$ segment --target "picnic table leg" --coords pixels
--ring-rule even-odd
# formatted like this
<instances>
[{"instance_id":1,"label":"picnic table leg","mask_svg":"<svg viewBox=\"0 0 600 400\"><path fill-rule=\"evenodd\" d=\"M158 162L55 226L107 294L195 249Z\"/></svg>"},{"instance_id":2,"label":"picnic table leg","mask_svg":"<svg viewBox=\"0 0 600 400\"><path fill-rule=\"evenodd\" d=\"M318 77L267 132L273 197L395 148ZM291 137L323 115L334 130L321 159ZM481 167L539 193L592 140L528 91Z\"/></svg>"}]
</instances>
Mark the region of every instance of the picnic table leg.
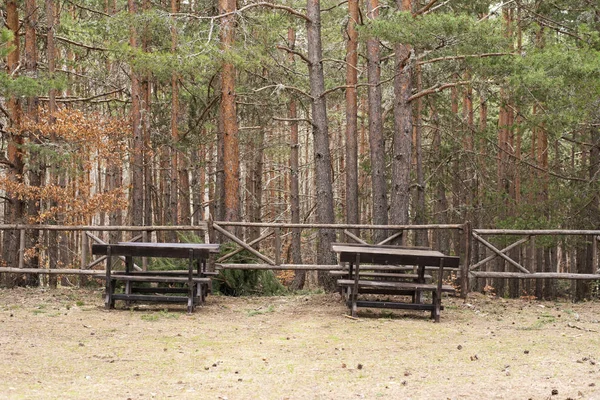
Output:
<instances>
[{"instance_id":1,"label":"picnic table leg","mask_svg":"<svg viewBox=\"0 0 600 400\"><path fill-rule=\"evenodd\" d=\"M128 276L133 269L133 257L131 256L126 256L125 259L126 273ZM126 281L125 284L125 294L132 294L132 287L133 283L130 281ZM132 304L132 302L128 300L125 303L126 307L130 307Z\"/></svg>"},{"instance_id":2,"label":"picnic table leg","mask_svg":"<svg viewBox=\"0 0 600 400\"><path fill-rule=\"evenodd\" d=\"M431 317L434 321L435 322L440 322L440 304L437 291L434 291L432 296L433 306Z\"/></svg>"},{"instance_id":3,"label":"picnic table leg","mask_svg":"<svg viewBox=\"0 0 600 400\"><path fill-rule=\"evenodd\" d=\"M187 309L188 313L192 313L194 311L195 295L195 287L193 279L194 269L194 263L193 250L189 249L189 254L188 279L188 305Z\"/></svg>"},{"instance_id":4,"label":"picnic table leg","mask_svg":"<svg viewBox=\"0 0 600 400\"><path fill-rule=\"evenodd\" d=\"M113 281L111 277L111 269L112 261L111 248L112 247L108 246L106 256L106 275L105 280L106 278L105 287L105 308L108 309L114 308L114 301L112 296L114 291L114 285Z\"/></svg>"},{"instance_id":5,"label":"picnic table leg","mask_svg":"<svg viewBox=\"0 0 600 400\"><path fill-rule=\"evenodd\" d=\"M443 277L444 262L443 257L440 261L438 273L438 279L436 291L433 294L433 299L434 305L433 312L435 313L433 316L435 322L440 322L441 300L442 291Z\"/></svg>"},{"instance_id":6,"label":"picnic table leg","mask_svg":"<svg viewBox=\"0 0 600 400\"><path fill-rule=\"evenodd\" d=\"M205 298L208 293L212 293L212 288L211 284L201 284L201 287L203 287L203 290L201 290L201 302L204 302ZM201 266L201 272L203 272L199 275L202 277L206 277L209 276L205 274L207 271L207 259L203 259L199 261Z\"/></svg>"},{"instance_id":7,"label":"picnic table leg","mask_svg":"<svg viewBox=\"0 0 600 400\"><path fill-rule=\"evenodd\" d=\"M352 288L351 299L351 316L356 318L357 312L357 302L359 274L360 260L360 255L357 254L355 262L354 279L354 284ZM350 267L352 270L352 263Z\"/></svg>"},{"instance_id":8,"label":"picnic table leg","mask_svg":"<svg viewBox=\"0 0 600 400\"><path fill-rule=\"evenodd\" d=\"M418 273L417 283L425 283L425 265L418 265L418 266L417 275ZM418 304L422 304L423 302L423 292L419 290L416 290L413 294L413 303Z\"/></svg>"}]
</instances>

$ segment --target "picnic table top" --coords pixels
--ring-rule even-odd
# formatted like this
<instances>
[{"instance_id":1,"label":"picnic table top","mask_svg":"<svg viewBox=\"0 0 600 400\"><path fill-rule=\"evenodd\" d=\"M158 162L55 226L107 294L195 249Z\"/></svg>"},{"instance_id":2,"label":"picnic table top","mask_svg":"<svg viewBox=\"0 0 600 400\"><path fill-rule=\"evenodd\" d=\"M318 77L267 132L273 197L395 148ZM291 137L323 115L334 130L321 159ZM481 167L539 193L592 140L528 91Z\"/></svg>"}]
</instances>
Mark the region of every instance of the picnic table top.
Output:
<instances>
[{"instance_id":1,"label":"picnic table top","mask_svg":"<svg viewBox=\"0 0 600 400\"><path fill-rule=\"evenodd\" d=\"M374 245L356 244L334 243L331 247L334 252L339 253L341 262L354 262L358 255L361 263L396 264L411 264L425 266L439 266L440 260L444 259L444 267L457 268L460 264L460 258L455 256L449 256L437 251L422 247L393 246L387 245Z\"/></svg>"},{"instance_id":2,"label":"picnic table top","mask_svg":"<svg viewBox=\"0 0 600 400\"><path fill-rule=\"evenodd\" d=\"M193 258L207 258L210 253L215 253L219 251L219 244L185 243L163 243L141 242L118 242L120 243L92 244L92 254L107 254L109 246L111 251L111 255L134 256L159 257L182 258L188 258L191 250Z\"/></svg>"}]
</instances>

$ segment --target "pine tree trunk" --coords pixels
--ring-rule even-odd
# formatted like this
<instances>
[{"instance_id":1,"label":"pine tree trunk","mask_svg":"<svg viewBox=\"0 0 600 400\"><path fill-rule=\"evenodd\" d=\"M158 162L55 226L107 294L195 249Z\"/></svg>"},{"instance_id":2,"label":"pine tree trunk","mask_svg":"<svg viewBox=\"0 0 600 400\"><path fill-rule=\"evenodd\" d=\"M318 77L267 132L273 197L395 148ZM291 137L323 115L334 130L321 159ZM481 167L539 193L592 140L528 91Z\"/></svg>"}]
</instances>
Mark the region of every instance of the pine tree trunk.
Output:
<instances>
[{"instance_id":1,"label":"pine tree trunk","mask_svg":"<svg viewBox=\"0 0 600 400\"><path fill-rule=\"evenodd\" d=\"M141 91L138 73L134 70L132 65L131 78L131 115L133 135L132 144L131 167L131 192L130 196L131 214L131 224L135 226L139 226L143 225L144 221L143 217L144 213L144 170L143 166L144 162L143 156L144 142L142 130L141 101ZM130 33L130 45L133 50L137 48L137 31L132 27ZM133 17L137 12L137 7L136 0L128 0L128 11Z\"/></svg>"},{"instance_id":2,"label":"pine tree trunk","mask_svg":"<svg viewBox=\"0 0 600 400\"><path fill-rule=\"evenodd\" d=\"M331 166L326 100L323 94L325 90L323 68L322 62L320 4L320 0L307 0L307 28L309 71L310 93L312 100L311 105L314 149L316 192L317 203L316 212L317 220L321 223L334 224ZM335 240L335 231L331 229L320 229L318 234L317 259L317 264L336 264L336 258L331 249L331 245ZM321 272L319 276L319 284L328 290L335 290L335 280L326 272Z\"/></svg>"},{"instance_id":3,"label":"pine tree trunk","mask_svg":"<svg viewBox=\"0 0 600 400\"><path fill-rule=\"evenodd\" d=\"M382 113L381 109L382 93L380 82L380 55L379 42L377 38L369 37L367 41L367 69L368 79L369 137L371 156L371 165L373 213L372 223L376 225L388 225L388 205L386 175L385 141L383 133ZM367 16L368 20L375 20L379 14L379 0L366 0ZM387 232L383 230L375 230L372 237L375 243L382 241L387 236ZM399 206L396 202L394 208Z\"/></svg>"},{"instance_id":4,"label":"pine tree trunk","mask_svg":"<svg viewBox=\"0 0 600 400\"><path fill-rule=\"evenodd\" d=\"M5 176L12 182L21 183L24 166L22 148L23 140L20 133L22 118L22 108L20 100L14 97L10 97L7 102L11 130L5 134L7 144L6 155L8 163ZM17 72L20 60L19 19L17 1L7 0L6 5L6 20L7 28L15 35L11 44L14 50L8 54L6 66L9 75ZM18 267L18 251L14 250L19 248L19 230L5 230L3 238L3 252L2 257L8 267ZM24 202L12 194L7 192L4 207L4 224L11 224L22 223L24 218L25 206ZM15 276L6 275L5 282L9 287L15 284Z\"/></svg>"},{"instance_id":5,"label":"pine tree trunk","mask_svg":"<svg viewBox=\"0 0 600 400\"><path fill-rule=\"evenodd\" d=\"M38 8L35 0L27 0L25 4L27 17L25 24L25 69L27 76L34 79L38 77L38 61L37 38ZM44 168L41 156L34 146L30 146L28 176L30 186L40 188L42 185L42 179L44 172ZM39 250L40 230L32 230L26 232L26 249L33 249L33 255L26 260L26 268L39 268ZM27 116L31 121L35 123L39 122L39 100L37 96L27 98ZM34 221L39 216L40 210L40 203L35 199L29 198L26 205L27 210L26 214L30 222ZM26 279L25 284L29 286L35 286L39 285L39 275L35 274L29 274ZM29 132L29 142L37 145L41 144L39 137L32 132Z\"/></svg>"},{"instance_id":6,"label":"pine tree trunk","mask_svg":"<svg viewBox=\"0 0 600 400\"><path fill-rule=\"evenodd\" d=\"M240 213L239 192L239 181L240 177L239 166L239 143L236 104L235 83L235 67L230 61L226 61L222 64L221 77L221 93L220 112L222 120L224 183L224 220L229 221L239 221ZM235 33L235 13L221 19L221 28L220 37L222 50L226 53L233 48ZM233 13L236 8L236 0L219 0L219 14Z\"/></svg>"},{"instance_id":7,"label":"pine tree trunk","mask_svg":"<svg viewBox=\"0 0 600 400\"><path fill-rule=\"evenodd\" d=\"M390 223L403 225L409 223L410 182L411 159L413 123L412 105L408 100L412 93L412 66L410 66L411 49L408 44L395 44L394 107L394 132L392 166L392 180L390 202ZM400 11L412 11L412 0L397 0L397 6Z\"/></svg>"},{"instance_id":8,"label":"pine tree trunk","mask_svg":"<svg viewBox=\"0 0 600 400\"><path fill-rule=\"evenodd\" d=\"M345 94L346 110L346 128L345 132L346 150L346 224L359 224L358 170L358 150L357 146L358 128L358 122L357 117L358 111L356 86L358 81L358 33L356 27L359 20L359 0L348 0L348 12L349 16L346 28L347 39L346 46L346 90ZM353 234L359 234L355 230Z\"/></svg>"},{"instance_id":9,"label":"pine tree trunk","mask_svg":"<svg viewBox=\"0 0 600 400\"><path fill-rule=\"evenodd\" d=\"M414 160L416 175L416 202L414 224L419 225L427 224L426 217L425 190L425 180L423 168L422 143L422 98L416 99L416 111L414 117L415 122L413 125ZM419 246L429 246L428 234L428 230L417 230L415 233L415 244ZM420 65L416 69L416 80L417 92L422 91L422 75Z\"/></svg>"},{"instance_id":10,"label":"pine tree trunk","mask_svg":"<svg viewBox=\"0 0 600 400\"><path fill-rule=\"evenodd\" d=\"M446 174L441 172L436 176L435 187L435 200L434 207L435 223L440 224L448 224L448 200L446 194ZM431 119L433 139L432 143L435 163L440 164L445 163L444 157L441 147L441 138L439 118L437 110L434 106L434 101L430 102L431 110ZM448 255L450 248L450 239L448 231L444 230L435 230L435 248Z\"/></svg>"},{"instance_id":11,"label":"pine tree trunk","mask_svg":"<svg viewBox=\"0 0 600 400\"><path fill-rule=\"evenodd\" d=\"M247 183L246 193L248 194L246 199L247 219L251 222L260 222L263 209L263 201L262 203L263 189L264 153L265 129L261 129L257 133L249 142L248 147L248 153L250 156L247 165L246 177ZM249 230L248 240L252 240L260 237L260 227L251 227Z\"/></svg>"},{"instance_id":12,"label":"pine tree trunk","mask_svg":"<svg viewBox=\"0 0 600 400\"><path fill-rule=\"evenodd\" d=\"M290 201L291 223L296 224L300 223L300 207L299 176L299 145L298 122L295 120L298 118L296 101L293 97L288 104L288 117L290 120L290 159L289 163L290 169ZM297 264L302 264L301 245L301 231L297 228L293 228L291 234L291 253L292 263ZM293 290L299 290L303 288L305 283L306 275L305 271L296 269L293 281L289 287ZM296 34L293 28L288 28L288 48L295 49ZM288 56L289 63L293 65L294 61L293 53Z\"/></svg>"}]
</instances>

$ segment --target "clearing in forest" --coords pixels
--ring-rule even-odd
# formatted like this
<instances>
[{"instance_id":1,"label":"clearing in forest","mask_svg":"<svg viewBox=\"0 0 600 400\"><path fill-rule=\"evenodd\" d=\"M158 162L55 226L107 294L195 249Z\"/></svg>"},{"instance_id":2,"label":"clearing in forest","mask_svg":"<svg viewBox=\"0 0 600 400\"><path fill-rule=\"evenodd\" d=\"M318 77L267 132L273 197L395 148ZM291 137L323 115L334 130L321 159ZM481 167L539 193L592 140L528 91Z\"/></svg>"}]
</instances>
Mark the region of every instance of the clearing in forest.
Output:
<instances>
[{"instance_id":1,"label":"clearing in forest","mask_svg":"<svg viewBox=\"0 0 600 400\"><path fill-rule=\"evenodd\" d=\"M430 321L428 312L363 312L359 321L346 318L347 309L336 294L312 294L277 297L238 297L210 296L206 305L188 316L183 307L164 308L160 305L142 306L130 309L104 310L102 292L97 290L51 289L0 289L0 399L29 399L50 398L73 399L164 399L330 399L353 398L378 399L592 399L600 397L600 302L572 304L566 301L545 302L491 298L475 294L467 299L445 298L440 325Z\"/></svg>"}]
</instances>

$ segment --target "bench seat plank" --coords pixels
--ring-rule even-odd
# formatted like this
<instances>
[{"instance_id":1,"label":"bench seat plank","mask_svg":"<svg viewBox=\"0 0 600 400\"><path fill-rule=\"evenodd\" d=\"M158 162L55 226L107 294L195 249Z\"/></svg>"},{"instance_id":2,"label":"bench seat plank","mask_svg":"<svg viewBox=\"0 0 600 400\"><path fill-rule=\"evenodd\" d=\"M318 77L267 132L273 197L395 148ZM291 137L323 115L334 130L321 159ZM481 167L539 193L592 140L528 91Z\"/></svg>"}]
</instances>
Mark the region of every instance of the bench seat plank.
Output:
<instances>
[{"instance_id":1,"label":"bench seat plank","mask_svg":"<svg viewBox=\"0 0 600 400\"><path fill-rule=\"evenodd\" d=\"M357 307L374 308L398 309L421 310L431 311L435 309L435 304L428 304L406 303L401 302L379 301L375 301L357 300ZM347 302L348 307L351 307L351 301ZM440 310L443 310L443 306L440 306Z\"/></svg>"},{"instance_id":2,"label":"bench seat plank","mask_svg":"<svg viewBox=\"0 0 600 400\"><path fill-rule=\"evenodd\" d=\"M135 294L113 294L112 296L114 300L134 301L147 302L154 302L177 303L188 303L189 301L188 296L169 296L157 295Z\"/></svg>"},{"instance_id":3,"label":"bench seat plank","mask_svg":"<svg viewBox=\"0 0 600 400\"><path fill-rule=\"evenodd\" d=\"M364 271L363 273L362 268L359 274L362 277L385 278L406 279L414 280L419 278L418 274L406 273L394 273L378 272ZM350 272L346 271L330 271L329 273L334 276L348 276ZM423 277L427 280L432 280L432 275L426 275Z\"/></svg>"},{"instance_id":4,"label":"bench seat plank","mask_svg":"<svg viewBox=\"0 0 600 400\"><path fill-rule=\"evenodd\" d=\"M149 270L147 271L130 271L129 274L132 275L147 276L145 275L154 276L188 276L190 270ZM219 271L201 271L200 274L204 276L214 276L218 275ZM113 274L117 274L124 273L124 271L114 271ZM194 269L194 275L198 274Z\"/></svg>"},{"instance_id":5,"label":"bench seat plank","mask_svg":"<svg viewBox=\"0 0 600 400\"><path fill-rule=\"evenodd\" d=\"M373 288L414 290L431 291L436 291L438 285L432 284L409 282L394 282L386 281L364 280L359 279L358 283L359 287L369 287ZM341 279L336 282L341 286L353 286L356 282L351 279ZM446 292L454 292L455 288L448 285L442 285L441 291Z\"/></svg>"},{"instance_id":6,"label":"bench seat plank","mask_svg":"<svg viewBox=\"0 0 600 400\"><path fill-rule=\"evenodd\" d=\"M190 280L186 277L164 276L149 276L127 275L123 275L116 273L111 274L111 279L121 281L143 282L147 282L178 283L186 283ZM193 277L192 280L194 282L207 284L211 282L210 278L202 277Z\"/></svg>"}]
</instances>

